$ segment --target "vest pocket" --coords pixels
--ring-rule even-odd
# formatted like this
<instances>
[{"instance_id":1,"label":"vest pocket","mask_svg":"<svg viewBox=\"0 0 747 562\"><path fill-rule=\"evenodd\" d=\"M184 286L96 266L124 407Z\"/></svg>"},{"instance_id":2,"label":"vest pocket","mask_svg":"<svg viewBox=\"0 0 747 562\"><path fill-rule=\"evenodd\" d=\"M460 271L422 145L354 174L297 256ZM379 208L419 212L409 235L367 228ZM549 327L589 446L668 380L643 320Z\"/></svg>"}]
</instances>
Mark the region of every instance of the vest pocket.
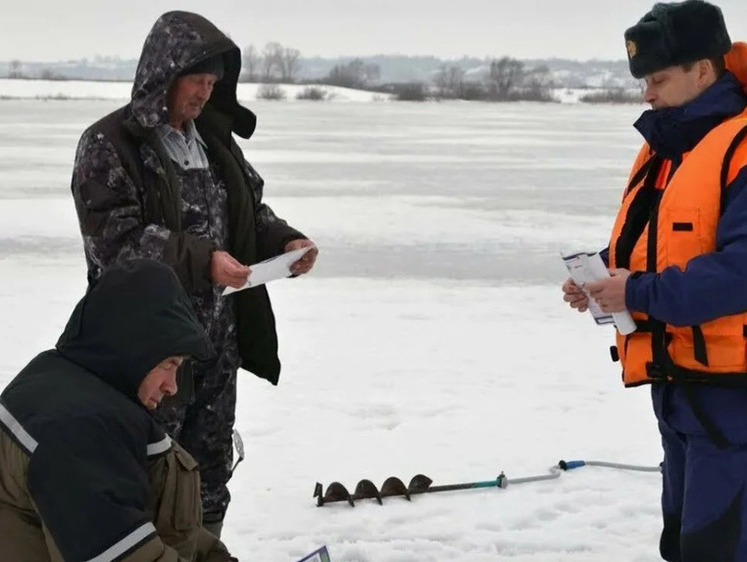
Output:
<instances>
[{"instance_id":1,"label":"vest pocket","mask_svg":"<svg viewBox=\"0 0 747 562\"><path fill-rule=\"evenodd\" d=\"M186 530L200 526L201 513L200 480L196 461L183 448L179 447L174 450L176 462L175 468L177 481L175 493L173 525L176 530Z\"/></svg>"},{"instance_id":2,"label":"vest pocket","mask_svg":"<svg viewBox=\"0 0 747 562\"><path fill-rule=\"evenodd\" d=\"M692 327L667 327L672 336L670 351L674 363L685 368L716 373L747 372L747 346L743 331L744 317L740 315L732 315L704 323L700 327L705 346L708 365L706 366L698 359L699 355L697 338L694 338L694 331Z\"/></svg>"},{"instance_id":3,"label":"vest pocket","mask_svg":"<svg viewBox=\"0 0 747 562\"><path fill-rule=\"evenodd\" d=\"M201 523L200 479L196 461L183 449L175 441L172 446L172 450L167 453L165 459L165 472L160 502L156 516L156 526L161 536L172 537L172 542L180 543L184 542L189 543L196 541Z\"/></svg>"},{"instance_id":4,"label":"vest pocket","mask_svg":"<svg viewBox=\"0 0 747 562\"><path fill-rule=\"evenodd\" d=\"M626 386L634 386L648 382L652 382L647 373L647 364L651 362L651 334L647 332L634 332L628 336L616 335L618 351L623 369L623 381Z\"/></svg>"},{"instance_id":5,"label":"vest pocket","mask_svg":"<svg viewBox=\"0 0 747 562\"><path fill-rule=\"evenodd\" d=\"M199 475L196 462L176 442L172 442L172 449L152 461L149 469L150 487L148 502L148 512L151 516L160 537L164 542L177 551L181 560L193 560L196 552L201 531L201 508Z\"/></svg>"},{"instance_id":6,"label":"vest pocket","mask_svg":"<svg viewBox=\"0 0 747 562\"><path fill-rule=\"evenodd\" d=\"M664 216L660 217L658 237L659 241L658 248L665 253L657 261L662 264L662 258L665 263L684 269L690 259L706 251L703 247L703 242L700 237L700 209L673 208L662 211Z\"/></svg>"}]
</instances>

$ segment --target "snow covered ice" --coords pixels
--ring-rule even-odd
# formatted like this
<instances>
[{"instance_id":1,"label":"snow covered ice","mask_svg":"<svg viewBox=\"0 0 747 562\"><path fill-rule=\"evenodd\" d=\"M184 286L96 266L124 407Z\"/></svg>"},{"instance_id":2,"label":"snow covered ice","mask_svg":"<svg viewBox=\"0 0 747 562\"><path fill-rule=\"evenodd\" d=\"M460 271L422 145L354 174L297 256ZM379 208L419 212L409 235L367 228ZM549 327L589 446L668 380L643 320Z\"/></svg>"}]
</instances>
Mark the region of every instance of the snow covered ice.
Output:
<instances>
[{"instance_id":1,"label":"snow covered ice","mask_svg":"<svg viewBox=\"0 0 747 562\"><path fill-rule=\"evenodd\" d=\"M378 486L392 474L406 482L418 472L430 476L436 485L496 478L504 470L509 479L542 474L559 460L584 459L656 466L662 456L647 389L623 390L617 365L608 360L613 331L567 308L559 290L566 273L558 251L604 247L625 179L640 141L631 125L643 106L600 107L572 104L395 103L265 102L244 99L260 118L256 136L241 147L266 180L266 202L320 245L319 265L309 277L270 284L277 319L283 371L278 389L244 372L240 373L237 425L247 447L247 460L239 466L230 486L233 497L224 532L225 542L242 561L293 562L326 543L335 562L467 562L658 561L660 476L591 467L565 473L557 480L490 489L386 499L383 507L370 500L316 507L312 494L315 482L339 481L352 490L360 479L369 478ZM4 321L0 326L0 387L38 352L53 346L72 308L85 290L85 265L69 184L76 143L83 128L121 104L118 99L80 100L5 99L0 101L0 301ZM0 97L10 94L0 80Z\"/></svg>"}]
</instances>

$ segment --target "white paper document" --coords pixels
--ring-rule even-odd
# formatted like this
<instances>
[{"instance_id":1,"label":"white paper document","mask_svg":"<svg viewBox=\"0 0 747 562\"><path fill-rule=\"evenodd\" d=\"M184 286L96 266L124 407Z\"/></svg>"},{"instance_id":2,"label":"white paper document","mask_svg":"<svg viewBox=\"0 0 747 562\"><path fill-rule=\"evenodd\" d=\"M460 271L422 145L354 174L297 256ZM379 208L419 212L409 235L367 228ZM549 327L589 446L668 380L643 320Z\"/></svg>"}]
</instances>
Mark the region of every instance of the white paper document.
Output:
<instances>
[{"instance_id":1,"label":"white paper document","mask_svg":"<svg viewBox=\"0 0 747 562\"><path fill-rule=\"evenodd\" d=\"M291 265L297 261L307 252L314 247L310 246L291 251L258 263L249 266L251 270L246 282L243 286L239 288L228 287L222 292L223 296L249 288L258 286L275 280L289 277L292 273L290 269Z\"/></svg>"},{"instance_id":2,"label":"white paper document","mask_svg":"<svg viewBox=\"0 0 747 562\"><path fill-rule=\"evenodd\" d=\"M621 335L626 335L635 331L636 325L628 311L616 313L605 313L582 287L586 283L610 277L609 271L598 253L578 252L580 253L560 254L575 284L582 288L588 298L588 308L597 324L607 324L614 323Z\"/></svg>"}]
</instances>

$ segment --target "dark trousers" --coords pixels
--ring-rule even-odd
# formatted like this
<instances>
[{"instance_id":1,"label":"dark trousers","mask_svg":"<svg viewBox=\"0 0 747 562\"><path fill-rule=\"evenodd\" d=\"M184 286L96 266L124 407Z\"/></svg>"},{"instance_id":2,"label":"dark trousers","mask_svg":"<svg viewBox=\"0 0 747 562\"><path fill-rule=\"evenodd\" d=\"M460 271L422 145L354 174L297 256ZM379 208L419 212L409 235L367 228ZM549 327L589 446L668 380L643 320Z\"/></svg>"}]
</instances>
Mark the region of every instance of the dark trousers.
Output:
<instances>
[{"instance_id":1,"label":"dark trousers","mask_svg":"<svg viewBox=\"0 0 747 562\"><path fill-rule=\"evenodd\" d=\"M747 480L747 446L732 446L722 449L718 448L706 434L691 435L678 432L665 422L660 420L659 424L664 452L662 505L664 524L660 545L661 557L668 562L747 562L747 536L744 526L747 522L747 504L744 500L745 484Z\"/></svg>"},{"instance_id":2,"label":"dark trousers","mask_svg":"<svg viewBox=\"0 0 747 562\"><path fill-rule=\"evenodd\" d=\"M236 395L236 350L224 348L214 362L204 364L190 363L194 386L190 392L183 383L176 396L165 399L160 408L152 414L164 426L165 430L193 456L199 465L204 522L222 521L231 498L226 485L230 478L233 459L233 447L232 434L235 417Z\"/></svg>"}]
</instances>

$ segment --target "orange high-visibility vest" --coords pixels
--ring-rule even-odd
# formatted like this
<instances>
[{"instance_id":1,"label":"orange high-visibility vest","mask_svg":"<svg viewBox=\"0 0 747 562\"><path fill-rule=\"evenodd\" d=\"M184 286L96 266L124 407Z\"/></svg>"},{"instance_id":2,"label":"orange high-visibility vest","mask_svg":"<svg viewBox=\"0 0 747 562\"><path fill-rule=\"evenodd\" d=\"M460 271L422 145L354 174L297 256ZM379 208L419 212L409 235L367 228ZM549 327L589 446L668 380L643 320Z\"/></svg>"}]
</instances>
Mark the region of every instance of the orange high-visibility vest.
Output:
<instances>
[{"instance_id":1,"label":"orange high-visibility vest","mask_svg":"<svg viewBox=\"0 0 747 562\"><path fill-rule=\"evenodd\" d=\"M747 136L747 110L716 127L705 136L691 152L684 154L679 168L671 175L671 163L657 155L645 144L640 151L633 168L612 233L609 249L610 267L646 272L660 272L671 265L684 270L693 257L716 250L716 231L722 210L722 198L728 185L747 162L747 143L740 142ZM642 312L630 311L639 328L628 336L617 335L617 352L622 364L625 387L655 382L711 382L747 384L747 311L692 326L674 326L649 317Z\"/></svg>"}]
</instances>

